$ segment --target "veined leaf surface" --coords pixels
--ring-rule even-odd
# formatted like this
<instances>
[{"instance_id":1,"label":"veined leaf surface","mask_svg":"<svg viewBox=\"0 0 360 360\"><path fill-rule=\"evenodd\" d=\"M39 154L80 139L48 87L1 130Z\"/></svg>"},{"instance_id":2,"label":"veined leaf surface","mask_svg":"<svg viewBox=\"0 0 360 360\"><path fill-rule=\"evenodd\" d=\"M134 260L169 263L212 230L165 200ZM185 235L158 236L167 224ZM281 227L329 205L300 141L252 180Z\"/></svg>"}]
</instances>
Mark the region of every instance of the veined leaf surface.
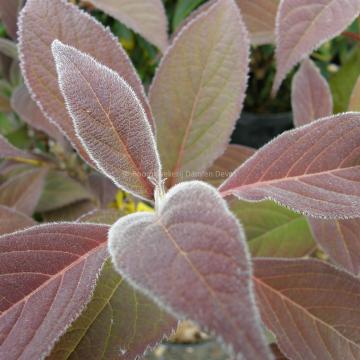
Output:
<instances>
[{"instance_id":1,"label":"veined leaf surface","mask_svg":"<svg viewBox=\"0 0 360 360\"><path fill-rule=\"evenodd\" d=\"M360 287L360 280L325 263L313 260L254 259L254 280L258 303L260 307L262 318L265 324L276 336L280 349L289 359L300 360L339 359L358 359L360 355L360 331L358 326L360 319L359 309Z\"/></svg>"},{"instance_id":2,"label":"veined leaf surface","mask_svg":"<svg viewBox=\"0 0 360 360\"><path fill-rule=\"evenodd\" d=\"M238 357L242 356L246 359L271 359L269 351L263 338L251 289L251 269L244 236L239 224L215 189L205 183L194 181L177 185L167 193L156 213L139 213L125 216L112 226L109 235L109 249L116 268L133 286L146 294L162 305L178 318L189 318L211 332L215 332Z\"/></svg>"},{"instance_id":3,"label":"veined leaf surface","mask_svg":"<svg viewBox=\"0 0 360 360\"><path fill-rule=\"evenodd\" d=\"M321 74L320 71L311 60L304 60L299 70L293 79L292 90L292 106L295 125L298 127L309 123L313 121L333 114L333 105L331 92L328 84Z\"/></svg>"},{"instance_id":4,"label":"veined leaf surface","mask_svg":"<svg viewBox=\"0 0 360 360\"><path fill-rule=\"evenodd\" d=\"M153 135L145 113L137 97L128 84L116 73L109 68L102 65L89 56L72 47L65 45L58 41L54 41L52 47L59 78L59 84L75 126L75 130L87 151L98 167L120 187L127 191L144 198L152 199L154 192L154 181L160 184L161 174L161 167ZM150 180L151 176L155 181Z\"/></svg>"},{"instance_id":5,"label":"veined leaf surface","mask_svg":"<svg viewBox=\"0 0 360 360\"><path fill-rule=\"evenodd\" d=\"M184 26L164 55L152 84L149 96L157 127L157 141L165 175L168 179L169 188L180 181L194 177L192 173L205 170L224 152L242 107L247 81L249 47L248 36L237 7L233 0L219 0Z\"/></svg>"},{"instance_id":6,"label":"veined leaf surface","mask_svg":"<svg viewBox=\"0 0 360 360\"><path fill-rule=\"evenodd\" d=\"M242 199L250 201L258 201L266 199L272 199L298 212L302 212L314 217L338 218L349 218L360 217L360 113L344 113L336 116L325 118L291 131L285 132L256 152L252 157L236 170L234 174L218 188L223 196L234 195Z\"/></svg>"},{"instance_id":7,"label":"veined leaf surface","mask_svg":"<svg viewBox=\"0 0 360 360\"><path fill-rule=\"evenodd\" d=\"M13 232L19 230L35 225L37 223L33 219L11 208L0 205L0 235Z\"/></svg>"},{"instance_id":8,"label":"veined leaf surface","mask_svg":"<svg viewBox=\"0 0 360 360\"><path fill-rule=\"evenodd\" d=\"M276 46L277 72L274 83L274 91L277 91L288 72L300 61L306 57L314 50L326 41L340 34L359 15L360 9L360 0L318 0L314 1L304 0L282 0L280 3L277 17L276 36Z\"/></svg>"},{"instance_id":9,"label":"veined leaf surface","mask_svg":"<svg viewBox=\"0 0 360 360\"><path fill-rule=\"evenodd\" d=\"M141 35L150 42L157 46L163 53L167 46L167 18L165 12L164 6L161 0L139 0L135 1L131 0L90 0L96 7L107 13Z\"/></svg>"},{"instance_id":10,"label":"veined leaf surface","mask_svg":"<svg viewBox=\"0 0 360 360\"><path fill-rule=\"evenodd\" d=\"M65 105L64 100L59 88L55 65L51 50L51 44L56 39L75 47L89 54L102 63L120 74L134 90L148 116L148 120L152 122L151 112L140 80L124 50L120 46L118 40L107 30L93 18L73 5L64 0L28 0L21 14L19 24L19 48L21 56L21 63L22 71L32 96L49 119L64 132L83 158L94 165L76 135L73 123Z\"/></svg>"},{"instance_id":11,"label":"veined leaf surface","mask_svg":"<svg viewBox=\"0 0 360 360\"><path fill-rule=\"evenodd\" d=\"M0 308L0 357L8 360L29 359L40 359L46 356L58 338L79 314L90 299L99 272L107 255L106 243L108 227L104 225L63 223L50 225L41 225L22 231L0 237L0 293L1 297Z\"/></svg>"}]
</instances>

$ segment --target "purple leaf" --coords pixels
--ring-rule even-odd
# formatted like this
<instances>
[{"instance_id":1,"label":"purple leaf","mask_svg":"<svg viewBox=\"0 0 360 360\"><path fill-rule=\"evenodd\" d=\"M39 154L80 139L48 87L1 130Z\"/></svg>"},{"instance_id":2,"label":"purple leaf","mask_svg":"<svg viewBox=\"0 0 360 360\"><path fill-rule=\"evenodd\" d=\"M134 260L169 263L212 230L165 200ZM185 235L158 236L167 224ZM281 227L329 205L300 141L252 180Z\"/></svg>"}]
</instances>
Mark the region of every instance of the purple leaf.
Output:
<instances>
[{"instance_id":1,"label":"purple leaf","mask_svg":"<svg viewBox=\"0 0 360 360\"><path fill-rule=\"evenodd\" d=\"M98 201L100 207L107 208L111 202L113 202L116 196L118 189L110 179L101 174L94 173L89 176L89 185L91 190L94 194Z\"/></svg>"},{"instance_id":2,"label":"purple leaf","mask_svg":"<svg viewBox=\"0 0 360 360\"><path fill-rule=\"evenodd\" d=\"M360 163L360 113L347 113L322 119L297 129L283 133L274 140L256 152L252 157L236 170L234 174L219 187L223 196L234 195L242 199L250 201L259 201L267 199L272 199L298 212L302 212L314 217L325 217L335 219L360 217Z\"/></svg>"},{"instance_id":3,"label":"purple leaf","mask_svg":"<svg viewBox=\"0 0 360 360\"><path fill-rule=\"evenodd\" d=\"M139 213L126 216L113 225L109 233L109 249L116 268L122 276L138 289L149 296L178 318L190 318L204 328L220 337L237 357L242 356L246 359L271 359L270 355L263 338L251 288L251 268L244 235L239 224L215 189L205 183L194 181L177 185L166 194L155 214L147 213Z\"/></svg>"},{"instance_id":4,"label":"purple leaf","mask_svg":"<svg viewBox=\"0 0 360 360\"><path fill-rule=\"evenodd\" d=\"M325 263L314 260L305 260L255 259L254 264L254 280L258 303L264 323L275 335L280 349L288 359L305 360L332 359L360 359L360 332L359 327L360 315L359 310L360 280Z\"/></svg>"},{"instance_id":5,"label":"purple leaf","mask_svg":"<svg viewBox=\"0 0 360 360\"><path fill-rule=\"evenodd\" d=\"M0 159L3 158L10 158L14 159L19 158L31 160L35 160L36 162L37 157L25 151L19 149L10 144L6 138L1 135L0 136Z\"/></svg>"},{"instance_id":6,"label":"purple leaf","mask_svg":"<svg viewBox=\"0 0 360 360\"><path fill-rule=\"evenodd\" d=\"M0 237L0 325L0 358L9 360L26 359L42 359L48 354L55 342L59 337L79 314L90 299L94 288L97 276L107 255L106 244L108 227L103 225L62 223L51 225L39 225L23 231Z\"/></svg>"},{"instance_id":7,"label":"purple leaf","mask_svg":"<svg viewBox=\"0 0 360 360\"><path fill-rule=\"evenodd\" d=\"M12 107L17 113L21 118L21 119L32 127L38 130L42 131L54 139L61 143L64 143L64 137L57 127L50 122L43 114L39 107L37 105L32 99L25 85L22 85L15 90L12 95L11 102Z\"/></svg>"},{"instance_id":8,"label":"purple leaf","mask_svg":"<svg viewBox=\"0 0 360 360\"><path fill-rule=\"evenodd\" d=\"M164 6L161 0L139 0L135 1L131 0L90 0L96 7L107 13L141 35L150 42L157 46L163 53L167 46L167 18L165 12Z\"/></svg>"},{"instance_id":9,"label":"purple leaf","mask_svg":"<svg viewBox=\"0 0 360 360\"><path fill-rule=\"evenodd\" d=\"M25 172L14 177L8 180L0 186L0 204L10 207L31 216L35 209L42 193L45 179L47 172L46 167Z\"/></svg>"},{"instance_id":10,"label":"purple leaf","mask_svg":"<svg viewBox=\"0 0 360 360\"><path fill-rule=\"evenodd\" d=\"M277 17L276 35L277 39L276 57L277 61L277 72L274 83L273 91L276 92L287 74L297 63L306 57L315 49L328 40L338 35L359 15L360 9L360 0L319 0L315 1L303 0L281 0Z\"/></svg>"},{"instance_id":11,"label":"purple leaf","mask_svg":"<svg viewBox=\"0 0 360 360\"><path fill-rule=\"evenodd\" d=\"M19 29L19 47L22 71L31 95L37 102L48 118L64 132L83 158L94 165L75 133L74 126L65 106L64 100L59 89L55 65L51 51L51 44L56 39L73 46L91 55L105 65L118 72L129 84L134 90L148 116L148 120L153 123L149 106L141 83L128 57L114 36L92 17L80 10L75 6L63 0L28 0L20 16Z\"/></svg>"},{"instance_id":12,"label":"purple leaf","mask_svg":"<svg viewBox=\"0 0 360 360\"><path fill-rule=\"evenodd\" d=\"M20 9L24 0L0 0L0 16L1 20L5 27L8 34L9 34L12 39L16 39L17 37L17 20L18 12Z\"/></svg>"},{"instance_id":13,"label":"purple leaf","mask_svg":"<svg viewBox=\"0 0 360 360\"><path fill-rule=\"evenodd\" d=\"M58 73L60 87L66 102L67 107L73 119L75 129L85 148L97 166L114 181L116 185L140 197L152 199L154 192L154 183L161 183L161 167L152 132L145 113L138 99L132 89L117 73L95 61L92 57L58 41L54 41L52 47ZM154 177L153 182L148 178Z\"/></svg>"},{"instance_id":14,"label":"purple leaf","mask_svg":"<svg viewBox=\"0 0 360 360\"><path fill-rule=\"evenodd\" d=\"M193 172L200 172L206 169L225 151L242 107L247 82L249 47L248 36L237 6L233 0L219 0L182 28L165 54L160 64L150 90L150 101L157 126L157 141L165 175L168 179L168 187L187 178L194 178Z\"/></svg>"},{"instance_id":15,"label":"purple leaf","mask_svg":"<svg viewBox=\"0 0 360 360\"><path fill-rule=\"evenodd\" d=\"M333 104L331 92L328 83L322 76L319 70L313 62L307 59L303 61L299 71L298 71L293 80L292 89L292 106L295 125L298 127L309 123L313 121L333 114Z\"/></svg>"},{"instance_id":16,"label":"purple leaf","mask_svg":"<svg viewBox=\"0 0 360 360\"><path fill-rule=\"evenodd\" d=\"M17 230L21 230L25 228L30 227L37 223L31 218L11 208L0 205L0 235L13 232Z\"/></svg>"}]
</instances>

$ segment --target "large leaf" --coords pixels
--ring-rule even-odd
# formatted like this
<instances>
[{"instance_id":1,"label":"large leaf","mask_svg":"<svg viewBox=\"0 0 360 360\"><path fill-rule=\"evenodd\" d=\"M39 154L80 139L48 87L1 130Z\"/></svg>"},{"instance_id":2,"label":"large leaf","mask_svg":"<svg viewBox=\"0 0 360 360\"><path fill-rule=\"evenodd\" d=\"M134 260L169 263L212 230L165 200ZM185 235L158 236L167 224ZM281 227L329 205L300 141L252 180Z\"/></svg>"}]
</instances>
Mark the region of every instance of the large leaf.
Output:
<instances>
[{"instance_id":1,"label":"large leaf","mask_svg":"<svg viewBox=\"0 0 360 360\"><path fill-rule=\"evenodd\" d=\"M38 158L37 157L28 152L21 150L17 148L11 144L9 142L6 138L1 135L0 136L0 159L3 158L7 158L16 159L18 158L30 160L35 160Z\"/></svg>"},{"instance_id":2,"label":"large leaf","mask_svg":"<svg viewBox=\"0 0 360 360\"><path fill-rule=\"evenodd\" d=\"M331 92L328 83L322 76L319 70L313 62L307 59L302 64L299 70L293 79L292 90L292 107L295 126L299 126L307 124L313 121L333 114L333 105Z\"/></svg>"},{"instance_id":3,"label":"large leaf","mask_svg":"<svg viewBox=\"0 0 360 360\"><path fill-rule=\"evenodd\" d=\"M135 94L127 83L115 72L97 62L88 55L58 41L54 41L52 47L59 77L59 84L74 122L76 133L81 139L87 151L100 169L105 173L120 187L141 197L152 199L154 192L154 183L160 183L161 175L160 163L153 135L145 113Z\"/></svg>"},{"instance_id":4,"label":"large leaf","mask_svg":"<svg viewBox=\"0 0 360 360\"><path fill-rule=\"evenodd\" d=\"M358 326L360 319L359 309L360 287L359 279L354 277L327 264L314 260L301 260L255 259L255 287L263 321L275 335L281 350L289 359L304 360L333 359L360 359L360 331Z\"/></svg>"},{"instance_id":5,"label":"large leaf","mask_svg":"<svg viewBox=\"0 0 360 360\"><path fill-rule=\"evenodd\" d=\"M33 219L11 208L0 205L0 235L13 232L19 230L35 225L37 223Z\"/></svg>"},{"instance_id":6,"label":"large leaf","mask_svg":"<svg viewBox=\"0 0 360 360\"><path fill-rule=\"evenodd\" d=\"M282 0L280 4L277 19L277 46L276 50L277 68L277 72L274 83L274 91L277 91L288 72L300 61L309 55L312 51L331 38L339 34L359 15L360 9L360 0L319 0L315 1L303 0Z\"/></svg>"},{"instance_id":7,"label":"large leaf","mask_svg":"<svg viewBox=\"0 0 360 360\"><path fill-rule=\"evenodd\" d=\"M215 186L219 186L224 180L230 176L233 171L237 169L240 165L252 155L253 155L256 150L246 146L231 144L227 148L222 156L220 156L206 172L202 178L202 180L207 182Z\"/></svg>"},{"instance_id":8,"label":"large leaf","mask_svg":"<svg viewBox=\"0 0 360 360\"><path fill-rule=\"evenodd\" d=\"M109 261L104 265L91 301L83 313L72 325L55 346L47 360L106 359L127 359L132 360L137 356L142 355L147 348L154 345L176 328L176 321L168 315L146 297L127 284L113 268L113 264Z\"/></svg>"},{"instance_id":9,"label":"large leaf","mask_svg":"<svg viewBox=\"0 0 360 360\"><path fill-rule=\"evenodd\" d=\"M36 103L32 100L28 90L24 84L15 90L12 95L11 102L12 107L22 119L25 122L36 129L44 132L51 137L55 139L61 143L64 143L64 138L62 134L55 125L54 125L45 117Z\"/></svg>"},{"instance_id":10,"label":"large leaf","mask_svg":"<svg viewBox=\"0 0 360 360\"><path fill-rule=\"evenodd\" d=\"M18 12L24 0L0 0L0 16L1 20L5 27L7 32L11 37L11 38L16 39L17 35L17 20Z\"/></svg>"},{"instance_id":11,"label":"large leaf","mask_svg":"<svg viewBox=\"0 0 360 360\"><path fill-rule=\"evenodd\" d=\"M316 247L315 243L308 224L306 218L272 202L268 201L256 203L252 203L236 200L231 202L230 209L237 216L244 228L252 256L265 257L301 257L307 255L313 251Z\"/></svg>"},{"instance_id":12,"label":"large leaf","mask_svg":"<svg viewBox=\"0 0 360 360\"><path fill-rule=\"evenodd\" d=\"M125 215L124 213L117 209L111 208L107 209L95 209L83 215L77 219L77 222L87 222L101 224L106 224L111 225L115 223L119 218Z\"/></svg>"},{"instance_id":13,"label":"large leaf","mask_svg":"<svg viewBox=\"0 0 360 360\"><path fill-rule=\"evenodd\" d=\"M349 111L355 111L359 112L360 110L360 77L358 77L358 78L352 92L350 99L349 107Z\"/></svg>"},{"instance_id":14,"label":"large leaf","mask_svg":"<svg viewBox=\"0 0 360 360\"><path fill-rule=\"evenodd\" d=\"M229 211L226 204L213 187L201 182L193 181L178 185L167 193L156 213L139 213L125 216L112 226L109 235L109 248L114 264L121 275L137 288L161 304L178 318L190 318L209 331L217 334L240 359L241 354L245 359L271 359L262 336L251 288L251 269L244 236L236 219Z\"/></svg>"},{"instance_id":15,"label":"large leaf","mask_svg":"<svg viewBox=\"0 0 360 360\"><path fill-rule=\"evenodd\" d=\"M19 29L19 48L21 56L22 71L33 98L37 101L41 108L50 120L61 129L84 158L89 162L93 164L75 133L74 126L65 106L64 100L59 89L55 65L51 51L51 44L56 38L91 55L105 65L120 73L133 89L138 97L148 116L148 120L152 122L151 112L141 83L129 59L116 38L97 21L71 4L64 0L28 0L20 16Z\"/></svg>"},{"instance_id":16,"label":"large leaf","mask_svg":"<svg viewBox=\"0 0 360 360\"><path fill-rule=\"evenodd\" d=\"M360 220L358 219L330 221L329 220L309 219L315 238L324 251L330 256L330 258L347 270L352 273L358 275L360 271Z\"/></svg>"},{"instance_id":17,"label":"large leaf","mask_svg":"<svg viewBox=\"0 0 360 360\"><path fill-rule=\"evenodd\" d=\"M162 1L160 0L139 0L135 1L131 0L90 0L96 7L102 10L132 29L141 35L150 42L157 46L163 52L167 46L167 19Z\"/></svg>"},{"instance_id":18,"label":"large leaf","mask_svg":"<svg viewBox=\"0 0 360 360\"><path fill-rule=\"evenodd\" d=\"M177 0L172 21L172 31L174 32L178 28L181 23L182 26L184 22L188 17L188 16L194 14L193 10L197 8L200 4L204 2L204 0L179 0L178 2Z\"/></svg>"},{"instance_id":19,"label":"large leaf","mask_svg":"<svg viewBox=\"0 0 360 360\"><path fill-rule=\"evenodd\" d=\"M202 171L209 167L225 150L242 106L247 81L249 46L246 30L234 0L219 0L184 26L175 38L172 45L165 54L159 67L150 90L150 101L157 125L157 141L162 162L169 187L182 180L194 177L193 172Z\"/></svg>"},{"instance_id":20,"label":"large leaf","mask_svg":"<svg viewBox=\"0 0 360 360\"><path fill-rule=\"evenodd\" d=\"M246 25L249 31L252 44L257 45L271 43L275 42L275 23L278 6L280 1L278 0L236 0L237 3L241 10Z\"/></svg>"},{"instance_id":21,"label":"large leaf","mask_svg":"<svg viewBox=\"0 0 360 360\"><path fill-rule=\"evenodd\" d=\"M27 359L40 359L45 357L59 337L79 314L89 300L95 285L97 276L107 255L106 244L108 227L104 225L63 223L52 225L39 225L23 231L0 237L0 293L1 297L0 308L0 357L8 360Z\"/></svg>"},{"instance_id":22,"label":"large leaf","mask_svg":"<svg viewBox=\"0 0 360 360\"><path fill-rule=\"evenodd\" d=\"M47 175L44 188L38 204L36 210L40 212L44 212L54 210L82 200L94 200L93 196L82 184L66 175L64 172L52 171Z\"/></svg>"},{"instance_id":23,"label":"large leaf","mask_svg":"<svg viewBox=\"0 0 360 360\"><path fill-rule=\"evenodd\" d=\"M42 192L47 171L47 169L36 169L20 174L8 180L0 186L0 204L13 208L28 215L32 215L36 207Z\"/></svg>"},{"instance_id":24,"label":"large leaf","mask_svg":"<svg viewBox=\"0 0 360 360\"><path fill-rule=\"evenodd\" d=\"M302 212L314 217L341 218L351 218L360 217L360 113L347 113L322 119L297 129L283 133L274 140L255 153L252 157L236 170L234 174L219 187L223 196L234 195L242 199L252 201L258 201L266 199L272 199L298 212Z\"/></svg>"}]
</instances>

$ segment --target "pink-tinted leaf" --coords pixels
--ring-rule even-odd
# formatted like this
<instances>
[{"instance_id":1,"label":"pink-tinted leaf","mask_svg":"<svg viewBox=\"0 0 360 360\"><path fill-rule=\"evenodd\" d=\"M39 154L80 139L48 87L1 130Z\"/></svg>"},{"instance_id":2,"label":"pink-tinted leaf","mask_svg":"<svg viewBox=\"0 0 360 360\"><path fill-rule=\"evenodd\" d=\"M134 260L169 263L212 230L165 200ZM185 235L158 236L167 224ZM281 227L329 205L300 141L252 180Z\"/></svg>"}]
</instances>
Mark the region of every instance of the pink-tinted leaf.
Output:
<instances>
[{"instance_id":1,"label":"pink-tinted leaf","mask_svg":"<svg viewBox=\"0 0 360 360\"><path fill-rule=\"evenodd\" d=\"M90 299L99 272L107 255L106 244L108 227L104 225L63 223L51 225L40 225L23 231L0 237L0 293L2 301L0 303L0 357L8 360L27 359L40 359L45 357L59 337L79 314Z\"/></svg>"},{"instance_id":2,"label":"pink-tinted leaf","mask_svg":"<svg viewBox=\"0 0 360 360\"><path fill-rule=\"evenodd\" d=\"M16 39L17 37L17 20L18 12L24 0L0 0L0 16L1 20L5 27L7 32L11 37L11 38Z\"/></svg>"},{"instance_id":3,"label":"pink-tinted leaf","mask_svg":"<svg viewBox=\"0 0 360 360\"><path fill-rule=\"evenodd\" d=\"M89 185L91 190L94 194L98 201L100 207L107 208L111 202L113 202L118 191L118 189L113 182L103 175L98 173L94 173L89 176Z\"/></svg>"},{"instance_id":4,"label":"pink-tinted leaf","mask_svg":"<svg viewBox=\"0 0 360 360\"><path fill-rule=\"evenodd\" d=\"M148 178L153 177L155 182L160 183L161 174L160 163L154 138L145 113L135 94L126 82L115 72L97 62L89 56L58 41L54 41L52 47L59 77L60 87L66 101L67 107L73 119L76 132L87 151L100 169L105 173L120 187L141 197L152 199L154 191L154 183Z\"/></svg>"},{"instance_id":5,"label":"pink-tinted leaf","mask_svg":"<svg viewBox=\"0 0 360 360\"><path fill-rule=\"evenodd\" d=\"M331 92L328 83L322 76L319 70L313 62L307 59L308 60L304 60L299 70L293 79L292 90L292 106L295 126L301 126L307 124L313 121L333 114L333 105Z\"/></svg>"},{"instance_id":6,"label":"pink-tinted leaf","mask_svg":"<svg viewBox=\"0 0 360 360\"><path fill-rule=\"evenodd\" d=\"M3 158L12 158L14 159L19 158L31 160L35 160L38 158L37 157L28 152L19 149L10 144L6 138L1 135L0 136L0 159Z\"/></svg>"},{"instance_id":7,"label":"pink-tinted leaf","mask_svg":"<svg viewBox=\"0 0 360 360\"><path fill-rule=\"evenodd\" d=\"M83 215L78 219L77 218L77 222L85 222L101 224L106 224L111 225L115 223L119 218L125 215L125 214L117 209L110 208L108 209L95 209Z\"/></svg>"},{"instance_id":8,"label":"pink-tinted leaf","mask_svg":"<svg viewBox=\"0 0 360 360\"><path fill-rule=\"evenodd\" d=\"M136 356L141 356L148 347L152 347L161 340L165 335L169 335L176 326L176 321L168 315L149 299L127 284L119 274L113 268L113 266L109 260L104 266L101 273L92 299L83 313L72 325L55 346L47 360L104 359L134 360Z\"/></svg>"},{"instance_id":9,"label":"pink-tinted leaf","mask_svg":"<svg viewBox=\"0 0 360 360\"><path fill-rule=\"evenodd\" d=\"M359 76L355 85L350 98L349 109L349 111L355 111L359 112L360 110L360 78Z\"/></svg>"},{"instance_id":10,"label":"pink-tinted leaf","mask_svg":"<svg viewBox=\"0 0 360 360\"><path fill-rule=\"evenodd\" d=\"M58 85L56 70L51 50L51 45L54 40L58 39L65 43L76 47L82 51L88 53L105 65L118 72L132 87L143 106L148 116L148 120L152 122L151 112L141 83L128 57L115 37L98 22L75 6L64 0L28 0L20 16L19 35L19 43L22 71L33 98L36 100L48 118L63 131L84 159L94 165L76 135L73 123L66 109L64 101Z\"/></svg>"},{"instance_id":11,"label":"pink-tinted leaf","mask_svg":"<svg viewBox=\"0 0 360 360\"><path fill-rule=\"evenodd\" d=\"M25 228L30 227L37 223L31 218L11 208L0 205L0 235L13 232L17 230L21 230Z\"/></svg>"},{"instance_id":12,"label":"pink-tinted leaf","mask_svg":"<svg viewBox=\"0 0 360 360\"><path fill-rule=\"evenodd\" d=\"M252 44L257 45L272 43L275 41L275 22L279 1L280 0L235 0L240 8L246 25L249 31Z\"/></svg>"},{"instance_id":13,"label":"pink-tinted leaf","mask_svg":"<svg viewBox=\"0 0 360 360\"><path fill-rule=\"evenodd\" d=\"M266 199L272 199L298 212L302 212L314 217L325 217L335 219L360 217L360 113L347 113L322 119L305 126L284 133L255 153L252 157L236 170L234 174L219 187L223 196L234 195L242 199L250 201L260 201Z\"/></svg>"},{"instance_id":14,"label":"pink-tinted leaf","mask_svg":"<svg viewBox=\"0 0 360 360\"><path fill-rule=\"evenodd\" d=\"M358 275L360 272L360 243L359 239L360 229L360 223L359 219L334 221L315 219L309 219L315 238L318 243L330 258L350 272Z\"/></svg>"},{"instance_id":15,"label":"pink-tinted leaf","mask_svg":"<svg viewBox=\"0 0 360 360\"><path fill-rule=\"evenodd\" d=\"M45 117L36 103L32 100L30 95L25 85L22 85L15 90L12 95L11 102L12 107L17 113L21 118L25 122L36 129L44 132L51 137L55 139L61 143L64 143L64 138L62 134L55 125L54 125Z\"/></svg>"},{"instance_id":16,"label":"pink-tinted leaf","mask_svg":"<svg viewBox=\"0 0 360 360\"><path fill-rule=\"evenodd\" d=\"M193 172L206 170L225 150L242 106L247 81L249 46L247 33L234 0L219 0L182 28L165 54L150 89L150 101L157 126L157 141L165 175L168 179L169 186L187 178L194 178Z\"/></svg>"},{"instance_id":17,"label":"pink-tinted leaf","mask_svg":"<svg viewBox=\"0 0 360 360\"><path fill-rule=\"evenodd\" d=\"M32 215L36 207L42 192L47 171L47 169L36 169L24 173L12 178L11 178L0 186L0 204L13 208L28 215Z\"/></svg>"},{"instance_id":18,"label":"pink-tinted leaf","mask_svg":"<svg viewBox=\"0 0 360 360\"><path fill-rule=\"evenodd\" d=\"M360 319L359 307L360 289L360 280L325 263L314 260L283 260L257 259L254 261L255 269L254 283L263 321L276 337L281 350L288 358L297 360L340 359L360 359L360 331L358 326Z\"/></svg>"},{"instance_id":19,"label":"pink-tinted leaf","mask_svg":"<svg viewBox=\"0 0 360 360\"><path fill-rule=\"evenodd\" d=\"M277 47L276 51L277 67L277 72L274 84L274 91L277 91L288 72L300 61L309 55L312 51L331 38L339 34L359 15L360 9L360 0L318 0L314 1L304 0L282 0L280 3L277 17L276 36Z\"/></svg>"},{"instance_id":20,"label":"pink-tinted leaf","mask_svg":"<svg viewBox=\"0 0 360 360\"><path fill-rule=\"evenodd\" d=\"M163 52L167 46L167 19L162 1L160 0L139 0L135 1L131 0L90 0L96 7L107 13L141 35L150 42L157 46Z\"/></svg>"},{"instance_id":21,"label":"pink-tinted leaf","mask_svg":"<svg viewBox=\"0 0 360 360\"><path fill-rule=\"evenodd\" d=\"M217 159L213 164L205 173L202 180L207 182L215 186L219 186L225 179L229 177L234 170L235 170L252 155L253 155L256 150L246 146L231 144L227 148L222 156Z\"/></svg>"},{"instance_id":22,"label":"pink-tinted leaf","mask_svg":"<svg viewBox=\"0 0 360 360\"><path fill-rule=\"evenodd\" d=\"M261 333L251 287L251 267L243 233L236 219L231 213L215 189L205 183L194 181L178 185L169 191L155 214L147 213L139 213L126 216L113 225L109 233L109 248L114 263L120 274L137 288L157 301L178 318L186 317L197 322L201 326L211 332L215 332L231 349L240 358L240 352L245 359L266 359L271 358Z\"/></svg>"}]
</instances>

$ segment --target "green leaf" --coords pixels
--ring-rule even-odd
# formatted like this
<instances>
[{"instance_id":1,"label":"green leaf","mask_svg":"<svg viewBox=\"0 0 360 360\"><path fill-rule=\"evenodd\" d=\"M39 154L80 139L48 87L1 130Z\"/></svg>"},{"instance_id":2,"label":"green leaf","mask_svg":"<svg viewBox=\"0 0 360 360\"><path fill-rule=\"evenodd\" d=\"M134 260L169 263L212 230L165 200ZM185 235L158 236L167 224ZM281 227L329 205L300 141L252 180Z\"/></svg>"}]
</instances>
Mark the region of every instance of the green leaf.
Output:
<instances>
[{"instance_id":1,"label":"green leaf","mask_svg":"<svg viewBox=\"0 0 360 360\"><path fill-rule=\"evenodd\" d=\"M46 180L45 187L36 210L39 212L44 212L53 210L58 209L76 202L84 200L92 200L93 198L92 194L80 183L61 172L54 171L49 173Z\"/></svg>"},{"instance_id":2,"label":"green leaf","mask_svg":"<svg viewBox=\"0 0 360 360\"><path fill-rule=\"evenodd\" d=\"M167 315L156 305L128 285L115 271L109 259L102 270L92 299L83 313L72 325L55 346L47 360L84 359L91 359L95 360L106 359L132 359L144 352L148 345L152 346L163 338L164 334L169 334L176 325L176 321Z\"/></svg>"},{"instance_id":3,"label":"green leaf","mask_svg":"<svg viewBox=\"0 0 360 360\"><path fill-rule=\"evenodd\" d=\"M244 227L248 241L250 250L253 256L270 257L301 257L306 255L313 251L316 246L308 224L305 217L269 201L251 203L236 200L231 203L231 209L241 222Z\"/></svg>"},{"instance_id":4,"label":"green leaf","mask_svg":"<svg viewBox=\"0 0 360 360\"><path fill-rule=\"evenodd\" d=\"M346 62L341 66L339 71L332 76L329 81L330 87L332 92L334 104L334 114L347 111L352 91L360 74L360 69L359 65L360 61L360 48L357 48L350 56Z\"/></svg>"},{"instance_id":5,"label":"green leaf","mask_svg":"<svg viewBox=\"0 0 360 360\"><path fill-rule=\"evenodd\" d=\"M176 5L174 16L172 22L172 31L174 32L178 27L192 11L205 1L203 0L179 0Z\"/></svg>"}]
</instances>

